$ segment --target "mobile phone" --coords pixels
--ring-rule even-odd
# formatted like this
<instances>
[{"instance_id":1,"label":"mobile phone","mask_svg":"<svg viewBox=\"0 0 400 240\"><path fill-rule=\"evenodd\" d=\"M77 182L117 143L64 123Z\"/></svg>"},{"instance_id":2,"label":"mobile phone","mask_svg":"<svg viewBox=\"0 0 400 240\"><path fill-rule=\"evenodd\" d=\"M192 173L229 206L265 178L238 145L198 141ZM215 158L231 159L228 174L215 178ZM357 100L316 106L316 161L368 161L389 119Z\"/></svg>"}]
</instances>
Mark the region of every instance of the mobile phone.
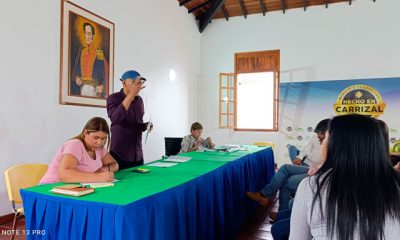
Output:
<instances>
[{"instance_id":1,"label":"mobile phone","mask_svg":"<svg viewBox=\"0 0 400 240\"><path fill-rule=\"evenodd\" d=\"M138 169L133 169L132 172L141 173L147 173L151 171L148 169L140 168L136 168Z\"/></svg>"}]
</instances>

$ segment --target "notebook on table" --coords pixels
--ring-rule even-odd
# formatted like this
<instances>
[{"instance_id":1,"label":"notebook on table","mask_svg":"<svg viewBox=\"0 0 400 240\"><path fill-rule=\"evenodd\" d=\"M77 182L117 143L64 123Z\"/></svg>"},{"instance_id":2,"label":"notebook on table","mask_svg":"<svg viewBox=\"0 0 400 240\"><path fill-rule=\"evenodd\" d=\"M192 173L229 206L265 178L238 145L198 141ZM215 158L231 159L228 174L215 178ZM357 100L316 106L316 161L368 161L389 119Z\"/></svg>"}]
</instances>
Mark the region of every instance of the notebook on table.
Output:
<instances>
[{"instance_id":1,"label":"notebook on table","mask_svg":"<svg viewBox=\"0 0 400 240\"><path fill-rule=\"evenodd\" d=\"M57 194L61 194L71 196L81 196L89 194L93 192L94 192L94 188L82 186L77 184L69 184L65 185L54 187L50 191Z\"/></svg>"}]
</instances>

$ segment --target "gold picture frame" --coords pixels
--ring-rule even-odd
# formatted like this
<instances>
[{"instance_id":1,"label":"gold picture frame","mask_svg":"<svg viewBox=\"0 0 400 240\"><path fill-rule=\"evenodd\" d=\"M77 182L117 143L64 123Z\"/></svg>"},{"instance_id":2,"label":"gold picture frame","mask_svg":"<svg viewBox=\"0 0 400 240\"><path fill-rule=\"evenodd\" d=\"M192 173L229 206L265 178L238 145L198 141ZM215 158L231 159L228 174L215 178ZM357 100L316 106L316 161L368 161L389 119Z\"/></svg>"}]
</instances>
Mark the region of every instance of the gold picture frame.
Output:
<instances>
[{"instance_id":1,"label":"gold picture frame","mask_svg":"<svg viewBox=\"0 0 400 240\"><path fill-rule=\"evenodd\" d=\"M61 18L60 83L60 104L85 106L102 107L106 107L106 98L113 92L114 60L114 24L106 19L95 14L75 4L68 1L61 0Z\"/></svg>"}]
</instances>

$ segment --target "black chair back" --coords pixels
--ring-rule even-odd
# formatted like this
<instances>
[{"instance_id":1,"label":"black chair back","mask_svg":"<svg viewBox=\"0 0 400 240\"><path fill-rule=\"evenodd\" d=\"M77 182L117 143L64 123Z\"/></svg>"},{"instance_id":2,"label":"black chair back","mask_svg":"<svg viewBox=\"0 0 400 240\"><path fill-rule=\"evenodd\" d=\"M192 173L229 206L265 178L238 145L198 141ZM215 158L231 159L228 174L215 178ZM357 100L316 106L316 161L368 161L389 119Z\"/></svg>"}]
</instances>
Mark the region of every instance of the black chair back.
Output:
<instances>
[{"instance_id":1,"label":"black chair back","mask_svg":"<svg viewBox=\"0 0 400 240\"><path fill-rule=\"evenodd\" d=\"M165 155L168 156L174 155L178 154L181 148L181 143L183 138L175 137L165 137Z\"/></svg>"}]
</instances>

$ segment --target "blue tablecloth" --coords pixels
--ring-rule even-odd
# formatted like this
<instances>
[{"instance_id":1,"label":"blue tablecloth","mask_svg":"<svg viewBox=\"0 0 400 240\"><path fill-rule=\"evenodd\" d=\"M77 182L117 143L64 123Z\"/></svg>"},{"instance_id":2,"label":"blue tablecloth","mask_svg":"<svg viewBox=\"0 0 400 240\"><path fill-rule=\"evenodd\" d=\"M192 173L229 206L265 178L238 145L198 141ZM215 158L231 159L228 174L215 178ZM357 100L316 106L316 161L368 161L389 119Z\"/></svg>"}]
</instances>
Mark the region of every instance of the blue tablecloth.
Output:
<instances>
[{"instance_id":1,"label":"blue tablecloth","mask_svg":"<svg viewBox=\"0 0 400 240\"><path fill-rule=\"evenodd\" d=\"M243 156L199 177L180 185L133 202L125 205L118 205L86 201L42 194L29 190L21 190L26 219L26 228L28 233L27 239L157 239L229 239L233 237L249 215L253 213L257 205L245 197L245 191L254 191L259 190L270 181L274 174L274 159L272 149L267 148L257 152Z\"/></svg>"}]
</instances>

